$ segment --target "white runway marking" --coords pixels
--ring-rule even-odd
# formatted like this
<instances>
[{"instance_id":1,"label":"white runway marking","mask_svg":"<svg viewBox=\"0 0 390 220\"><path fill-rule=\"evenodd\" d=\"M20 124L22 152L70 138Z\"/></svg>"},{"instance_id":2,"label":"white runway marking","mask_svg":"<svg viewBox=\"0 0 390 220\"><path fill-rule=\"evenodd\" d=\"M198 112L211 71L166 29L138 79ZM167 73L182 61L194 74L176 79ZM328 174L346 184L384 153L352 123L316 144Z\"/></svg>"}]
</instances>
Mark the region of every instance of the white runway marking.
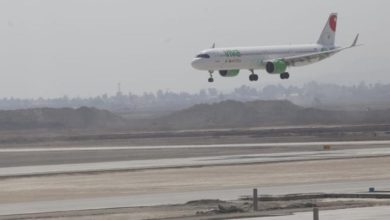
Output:
<instances>
[{"instance_id":1,"label":"white runway marking","mask_svg":"<svg viewBox=\"0 0 390 220\"><path fill-rule=\"evenodd\" d=\"M93 147L63 147L31 148L4 148L0 149L0 153L12 153L37 152L46 152L69 151L102 151L125 150L138 150L169 149L177 149L200 148L238 148L261 147L288 147L311 146L321 146L325 145L338 146L351 146L374 145L390 145L390 140L383 140L379 141L349 141L309 142L270 143L256 143L234 144L222 144L200 145L171 145L149 146L127 146Z\"/></svg>"}]
</instances>

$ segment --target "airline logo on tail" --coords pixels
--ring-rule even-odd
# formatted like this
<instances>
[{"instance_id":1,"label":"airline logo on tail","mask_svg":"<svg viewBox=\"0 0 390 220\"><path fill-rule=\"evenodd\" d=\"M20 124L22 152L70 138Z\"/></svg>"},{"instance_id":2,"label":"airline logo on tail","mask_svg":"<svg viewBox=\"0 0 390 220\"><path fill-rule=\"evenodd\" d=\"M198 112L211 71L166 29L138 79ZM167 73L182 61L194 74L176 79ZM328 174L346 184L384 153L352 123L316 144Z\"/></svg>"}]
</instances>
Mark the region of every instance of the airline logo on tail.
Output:
<instances>
[{"instance_id":1,"label":"airline logo on tail","mask_svg":"<svg viewBox=\"0 0 390 220\"><path fill-rule=\"evenodd\" d=\"M337 15L331 15L329 19L329 25L332 31L335 32L336 32L337 20Z\"/></svg>"},{"instance_id":2,"label":"airline logo on tail","mask_svg":"<svg viewBox=\"0 0 390 220\"><path fill-rule=\"evenodd\" d=\"M318 41L317 42L318 44L323 45L327 47L334 47L335 43L336 30L337 24L337 13L332 13L329 17L327 23L326 23L324 28Z\"/></svg>"}]
</instances>

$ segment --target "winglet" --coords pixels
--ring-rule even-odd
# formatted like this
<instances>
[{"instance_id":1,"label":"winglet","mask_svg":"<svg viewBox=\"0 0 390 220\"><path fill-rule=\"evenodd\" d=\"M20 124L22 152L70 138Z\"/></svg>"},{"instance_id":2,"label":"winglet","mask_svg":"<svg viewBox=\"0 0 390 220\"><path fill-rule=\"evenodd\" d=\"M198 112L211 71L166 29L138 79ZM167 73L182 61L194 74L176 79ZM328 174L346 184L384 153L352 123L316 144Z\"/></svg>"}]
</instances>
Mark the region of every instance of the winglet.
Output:
<instances>
[{"instance_id":1,"label":"winglet","mask_svg":"<svg viewBox=\"0 0 390 220\"><path fill-rule=\"evenodd\" d=\"M354 40L354 41L351 46L352 47L353 47L357 46L358 38L359 38L359 34L357 34L357 35Z\"/></svg>"},{"instance_id":2,"label":"winglet","mask_svg":"<svg viewBox=\"0 0 390 220\"><path fill-rule=\"evenodd\" d=\"M216 44L214 42L211 48L214 49L216 46Z\"/></svg>"}]
</instances>

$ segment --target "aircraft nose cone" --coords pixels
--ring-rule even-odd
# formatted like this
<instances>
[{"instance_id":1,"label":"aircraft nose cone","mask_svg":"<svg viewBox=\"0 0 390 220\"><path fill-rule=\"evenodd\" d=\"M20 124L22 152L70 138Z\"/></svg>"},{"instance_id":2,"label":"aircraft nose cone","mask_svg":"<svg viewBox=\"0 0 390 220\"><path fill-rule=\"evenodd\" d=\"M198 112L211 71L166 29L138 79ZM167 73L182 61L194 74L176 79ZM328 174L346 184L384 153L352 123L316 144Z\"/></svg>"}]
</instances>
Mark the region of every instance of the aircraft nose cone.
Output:
<instances>
[{"instance_id":1,"label":"aircraft nose cone","mask_svg":"<svg viewBox=\"0 0 390 220\"><path fill-rule=\"evenodd\" d=\"M199 69L200 68L200 64L201 60L199 59L194 59L191 63L192 67L195 69Z\"/></svg>"},{"instance_id":2,"label":"aircraft nose cone","mask_svg":"<svg viewBox=\"0 0 390 220\"><path fill-rule=\"evenodd\" d=\"M201 70L202 70L202 67L204 64L203 60L199 58L194 58L196 59L192 60L191 65L194 69Z\"/></svg>"}]
</instances>

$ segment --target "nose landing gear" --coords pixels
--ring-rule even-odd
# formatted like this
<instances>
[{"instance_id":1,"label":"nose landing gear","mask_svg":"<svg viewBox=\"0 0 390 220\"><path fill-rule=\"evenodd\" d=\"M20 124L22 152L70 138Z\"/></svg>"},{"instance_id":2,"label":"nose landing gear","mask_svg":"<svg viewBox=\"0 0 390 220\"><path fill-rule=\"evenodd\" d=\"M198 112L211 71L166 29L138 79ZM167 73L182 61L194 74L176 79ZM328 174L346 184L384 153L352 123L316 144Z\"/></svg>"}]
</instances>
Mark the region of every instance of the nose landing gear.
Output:
<instances>
[{"instance_id":1,"label":"nose landing gear","mask_svg":"<svg viewBox=\"0 0 390 220\"><path fill-rule=\"evenodd\" d=\"M253 69L250 69L251 75L249 76L249 80L252 81L258 81L259 77L257 74L255 74Z\"/></svg>"},{"instance_id":2,"label":"nose landing gear","mask_svg":"<svg viewBox=\"0 0 390 220\"><path fill-rule=\"evenodd\" d=\"M209 83L213 83L214 82L213 75L212 76L213 72L214 71L209 71L210 77L208 80Z\"/></svg>"},{"instance_id":3,"label":"nose landing gear","mask_svg":"<svg viewBox=\"0 0 390 220\"><path fill-rule=\"evenodd\" d=\"M250 81L258 81L259 78L258 75L254 74L255 75L250 75L249 78Z\"/></svg>"}]
</instances>

